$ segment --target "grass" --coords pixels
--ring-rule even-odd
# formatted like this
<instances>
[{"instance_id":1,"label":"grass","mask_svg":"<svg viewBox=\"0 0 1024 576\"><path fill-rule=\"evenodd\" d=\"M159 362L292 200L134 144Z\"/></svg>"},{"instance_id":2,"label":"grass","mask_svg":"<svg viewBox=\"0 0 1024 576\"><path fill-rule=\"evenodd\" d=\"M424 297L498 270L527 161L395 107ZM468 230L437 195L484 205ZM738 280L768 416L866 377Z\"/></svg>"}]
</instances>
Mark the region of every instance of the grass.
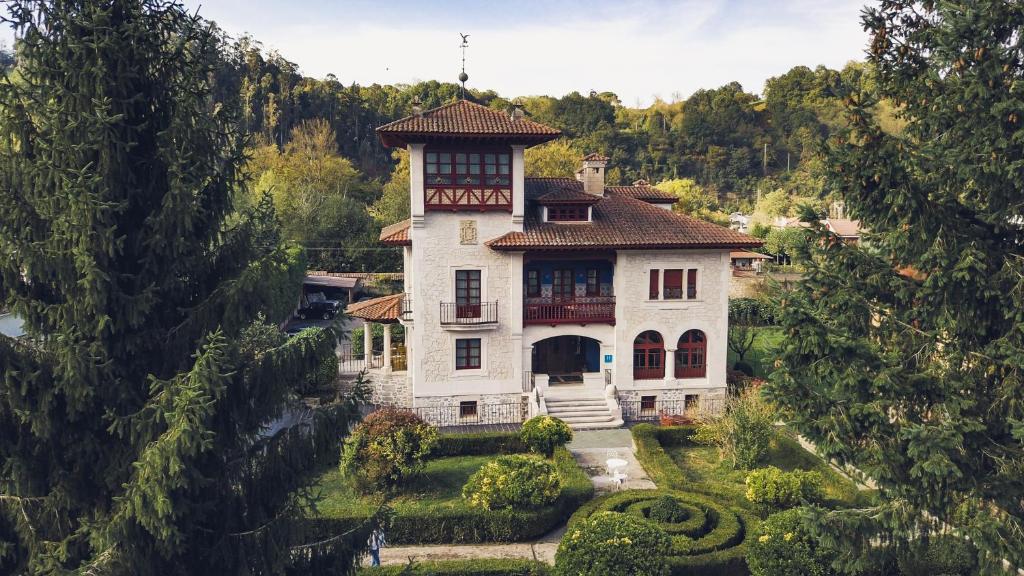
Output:
<instances>
[{"instance_id":1,"label":"grass","mask_svg":"<svg viewBox=\"0 0 1024 576\"><path fill-rule=\"evenodd\" d=\"M683 474L686 481L711 486L724 497L742 506L750 506L745 496L745 479L749 471L733 469L721 459L717 449L712 446L664 446L666 450ZM819 457L803 449L796 440L779 433L773 441L768 455L762 466L775 466L785 471L800 470L821 472L823 479L823 488L827 504L831 506L853 506L862 502L868 495L860 492L853 482L836 471Z\"/></svg>"},{"instance_id":2,"label":"grass","mask_svg":"<svg viewBox=\"0 0 1024 576\"><path fill-rule=\"evenodd\" d=\"M392 496L389 503L396 513L415 512L427 509L464 508L466 504L461 495L462 487L473 473L494 457L490 456L456 456L435 459L427 461L424 472L404 485L398 493ZM382 501L383 497L376 494L364 495L357 491L349 480L342 477L336 466L323 474L318 480L314 488L322 493L323 498L317 505L318 514L328 517L372 513Z\"/></svg>"},{"instance_id":3,"label":"grass","mask_svg":"<svg viewBox=\"0 0 1024 576\"><path fill-rule=\"evenodd\" d=\"M743 360L752 367L754 377L766 379L774 369L774 362L778 355L778 350L785 336L780 328L772 326L754 328L755 338L752 347ZM738 359L736 353L729 349L727 359L728 366L733 366Z\"/></svg>"}]
</instances>

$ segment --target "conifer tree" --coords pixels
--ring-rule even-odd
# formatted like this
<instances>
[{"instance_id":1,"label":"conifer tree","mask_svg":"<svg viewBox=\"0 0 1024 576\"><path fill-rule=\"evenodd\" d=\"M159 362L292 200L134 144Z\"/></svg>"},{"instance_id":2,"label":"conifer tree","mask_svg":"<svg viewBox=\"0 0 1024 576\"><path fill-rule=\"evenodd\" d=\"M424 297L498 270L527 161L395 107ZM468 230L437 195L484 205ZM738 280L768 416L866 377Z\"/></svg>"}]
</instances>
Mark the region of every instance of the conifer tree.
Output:
<instances>
[{"instance_id":1,"label":"conifer tree","mask_svg":"<svg viewBox=\"0 0 1024 576\"><path fill-rule=\"evenodd\" d=\"M290 571L348 573L362 533L320 537L294 521L303 505L302 474L335 454L352 407L325 409L304 426L267 436L263 427L283 413L297 388L333 353L336 338L330 331L310 331L275 346L238 341L262 311L277 322L293 307L305 268L301 251L280 243L272 207L267 201L241 214L232 210L232 191L241 184L244 138L238 131L237 87L223 82L235 75L216 29L169 0L15 0L6 3L6 18L18 35L18 68L0 86L0 304L24 318L28 338L0 341L0 572L114 574L278 574Z\"/></svg>"},{"instance_id":2,"label":"conifer tree","mask_svg":"<svg viewBox=\"0 0 1024 576\"><path fill-rule=\"evenodd\" d=\"M849 129L829 145L830 185L844 196L851 213L870 231L863 246L846 245L819 226L808 244L808 276L798 289L784 296L782 324L788 337L768 391L794 425L828 456L862 470L880 488L879 506L827 513L818 518L821 535L846 550L839 562L849 567L861 559L947 530L973 541L991 571L1004 559L1024 568L1024 250L1024 179L1020 178L1024 160L1024 8L1019 1L985 0L963 3L887 0L864 12L863 22L871 37L868 59L877 71L877 94L860 90L857 81L834 85L846 100ZM906 126L900 135L883 132L873 117L880 97L894 104Z\"/></svg>"}]
</instances>

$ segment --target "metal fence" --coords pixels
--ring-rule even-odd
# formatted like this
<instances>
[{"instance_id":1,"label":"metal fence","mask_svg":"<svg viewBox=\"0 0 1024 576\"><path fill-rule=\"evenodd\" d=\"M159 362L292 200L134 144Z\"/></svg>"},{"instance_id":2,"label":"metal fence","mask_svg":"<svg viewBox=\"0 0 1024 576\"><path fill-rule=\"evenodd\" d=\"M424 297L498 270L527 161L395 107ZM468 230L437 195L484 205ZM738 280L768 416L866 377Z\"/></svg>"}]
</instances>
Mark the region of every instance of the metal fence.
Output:
<instances>
[{"instance_id":1,"label":"metal fence","mask_svg":"<svg viewBox=\"0 0 1024 576\"><path fill-rule=\"evenodd\" d=\"M723 414L726 406L727 398L722 397L706 398L695 395L682 399L644 399L620 401L624 421L632 422L657 421L663 416L689 416L695 419L714 417Z\"/></svg>"},{"instance_id":2,"label":"metal fence","mask_svg":"<svg viewBox=\"0 0 1024 576\"><path fill-rule=\"evenodd\" d=\"M440 303L440 325L469 325L492 324L498 322L498 301L490 302L468 303L456 303L444 302Z\"/></svg>"}]
</instances>

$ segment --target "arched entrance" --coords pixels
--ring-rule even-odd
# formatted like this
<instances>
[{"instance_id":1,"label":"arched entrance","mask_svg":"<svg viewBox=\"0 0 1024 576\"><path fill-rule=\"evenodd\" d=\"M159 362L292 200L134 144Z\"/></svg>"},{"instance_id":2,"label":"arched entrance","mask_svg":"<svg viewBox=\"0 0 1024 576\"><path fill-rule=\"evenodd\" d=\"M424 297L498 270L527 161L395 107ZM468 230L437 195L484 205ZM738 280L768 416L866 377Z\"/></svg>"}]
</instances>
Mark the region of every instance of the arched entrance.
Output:
<instances>
[{"instance_id":1,"label":"arched entrance","mask_svg":"<svg viewBox=\"0 0 1024 576\"><path fill-rule=\"evenodd\" d=\"M532 360L532 369L535 374L548 374L549 384L576 383L583 383L583 373L596 373L600 371L600 342L588 337L570 335L553 337L538 341L533 345Z\"/></svg>"}]
</instances>

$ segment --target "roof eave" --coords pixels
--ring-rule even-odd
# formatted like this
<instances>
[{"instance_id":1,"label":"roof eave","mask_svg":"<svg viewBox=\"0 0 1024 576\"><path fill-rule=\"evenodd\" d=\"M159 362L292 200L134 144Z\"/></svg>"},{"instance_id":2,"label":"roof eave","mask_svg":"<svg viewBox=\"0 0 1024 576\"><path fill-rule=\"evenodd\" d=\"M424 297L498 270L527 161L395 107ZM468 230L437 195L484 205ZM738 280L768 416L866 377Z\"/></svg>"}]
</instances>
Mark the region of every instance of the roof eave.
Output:
<instances>
[{"instance_id":1,"label":"roof eave","mask_svg":"<svg viewBox=\"0 0 1024 576\"><path fill-rule=\"evenodd\" d=\"M410 144L427 144L440 141L482 140L512 144L522 144L528 147L541 144L556 139L562 135L560 131L550 134L528 134L472 133L464 132L454 133L394 131L382 130L383 127L376 130L382 144L386 147L404 147Z\"/></svg>"}]
</instances>

